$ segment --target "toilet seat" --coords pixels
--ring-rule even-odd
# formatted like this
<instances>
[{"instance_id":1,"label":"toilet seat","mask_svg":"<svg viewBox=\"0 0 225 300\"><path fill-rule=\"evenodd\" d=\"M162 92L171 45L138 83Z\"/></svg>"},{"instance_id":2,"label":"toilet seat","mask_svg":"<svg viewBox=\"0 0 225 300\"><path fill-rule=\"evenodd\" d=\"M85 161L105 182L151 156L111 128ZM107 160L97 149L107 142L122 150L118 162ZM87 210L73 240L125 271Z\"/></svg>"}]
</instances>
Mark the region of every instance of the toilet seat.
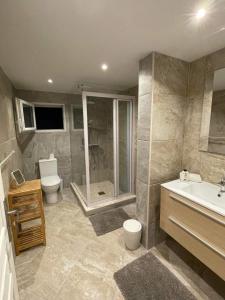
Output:
<instances>
[{"instance_id":1,"label":"toilet seat","mask_svg":"<svg viewBox=\"0 0 225 300\"><path fill-rule=\"evenodd\" d=\"M61 180L60 179L58 175L54 175L56 176L49 176L41 178L41 182L42 186L49 187L56 186L54 185L59 185Z\"/></svg>"}]
</instances>

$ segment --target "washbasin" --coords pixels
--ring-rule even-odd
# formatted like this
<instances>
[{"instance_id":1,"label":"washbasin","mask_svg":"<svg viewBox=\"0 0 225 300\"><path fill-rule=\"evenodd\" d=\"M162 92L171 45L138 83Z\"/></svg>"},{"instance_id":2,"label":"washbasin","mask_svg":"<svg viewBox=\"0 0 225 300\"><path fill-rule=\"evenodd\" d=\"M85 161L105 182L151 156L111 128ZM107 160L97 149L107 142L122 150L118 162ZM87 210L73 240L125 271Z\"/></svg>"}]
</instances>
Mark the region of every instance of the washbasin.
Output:
<instances>
[{"instance_id":1,"label":"washbasin","mask_svg":"<svg viewBox=\"0 0 225 300\"><path fill-rule=\"evenodd\" d=\"M220 197L218 196L220 189L219 185L212 184L204 181L200 183L192 182L182 182L179 180L175 180L164 184L162 184L162 186L171 191L187 198L199 204L220 214L224 216L225 216L225 193L221 193Z\"/></svg>"}]
</instances>

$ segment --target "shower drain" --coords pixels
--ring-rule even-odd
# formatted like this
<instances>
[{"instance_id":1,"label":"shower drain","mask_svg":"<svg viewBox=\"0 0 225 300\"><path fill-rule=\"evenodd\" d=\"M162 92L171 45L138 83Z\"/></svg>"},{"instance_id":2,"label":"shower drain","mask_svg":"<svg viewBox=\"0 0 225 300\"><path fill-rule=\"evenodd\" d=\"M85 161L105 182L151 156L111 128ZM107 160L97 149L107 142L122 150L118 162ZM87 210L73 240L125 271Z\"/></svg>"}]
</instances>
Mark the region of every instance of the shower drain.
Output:
<instances>
[{"instance_id":1,"label":"shower drain","mask_svg":"<svg viewBox=\"0 0 225 300\"><path fill-rule=\"evenodd\" d=\"M103 191L98 192L99 195L105 195L105 192Z\"/></svg>"}]
</instances>

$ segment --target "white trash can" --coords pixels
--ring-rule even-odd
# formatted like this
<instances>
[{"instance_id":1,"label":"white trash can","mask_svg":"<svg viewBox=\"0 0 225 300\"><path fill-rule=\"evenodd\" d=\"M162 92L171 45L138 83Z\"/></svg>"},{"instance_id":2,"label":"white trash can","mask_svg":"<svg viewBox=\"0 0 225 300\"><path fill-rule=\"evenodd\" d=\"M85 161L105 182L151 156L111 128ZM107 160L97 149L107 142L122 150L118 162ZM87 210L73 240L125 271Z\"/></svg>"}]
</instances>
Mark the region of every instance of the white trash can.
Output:
<instances>
[{"instance_id":1,"label":"white trash can","mask_svg":"<svg viewBox=\"0 0 225 300\"><path fill-rule=\"evenodd\" d=\"M140 245L141 234L142 226L140 222L134 219L128 219L130 220L126 220L123 224L124 232L124 239L126 247L130 250L134 250L137 249Z\"/></svg>"}]
</instances>

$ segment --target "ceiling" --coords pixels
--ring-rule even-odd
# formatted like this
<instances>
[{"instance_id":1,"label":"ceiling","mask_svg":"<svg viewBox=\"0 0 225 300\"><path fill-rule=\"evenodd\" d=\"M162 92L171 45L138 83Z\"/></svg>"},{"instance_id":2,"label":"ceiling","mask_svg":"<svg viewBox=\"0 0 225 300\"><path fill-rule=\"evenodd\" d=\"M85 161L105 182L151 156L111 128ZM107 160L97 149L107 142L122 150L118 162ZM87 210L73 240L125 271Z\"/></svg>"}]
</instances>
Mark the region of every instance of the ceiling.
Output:
<instances>
[{"instance_id":1,"label":"ceiling","mask_svg":"<svg viewBox=\"0 0 225 300\"><path fill-rule=\"evenodd\" d=\"M221 29L225 26L225 0L206 1L186 0L138 0L65 0L2 0L0 14L0 65L16 87L35 90L66 92L76 92L76 83L86 83L95 84L114 89L124 89L136 85L138 80L138 61L153 50L185 60L191 61L221 48L225 47L225 30ZM202 7L206 8L207 13L205 17L198 21L195 15L196 11ZM109 69L104 73L100 67L103 62L109 64ZM53 85L47 83L48 77L53 79Z\"/></svg>"}]
</instances>

